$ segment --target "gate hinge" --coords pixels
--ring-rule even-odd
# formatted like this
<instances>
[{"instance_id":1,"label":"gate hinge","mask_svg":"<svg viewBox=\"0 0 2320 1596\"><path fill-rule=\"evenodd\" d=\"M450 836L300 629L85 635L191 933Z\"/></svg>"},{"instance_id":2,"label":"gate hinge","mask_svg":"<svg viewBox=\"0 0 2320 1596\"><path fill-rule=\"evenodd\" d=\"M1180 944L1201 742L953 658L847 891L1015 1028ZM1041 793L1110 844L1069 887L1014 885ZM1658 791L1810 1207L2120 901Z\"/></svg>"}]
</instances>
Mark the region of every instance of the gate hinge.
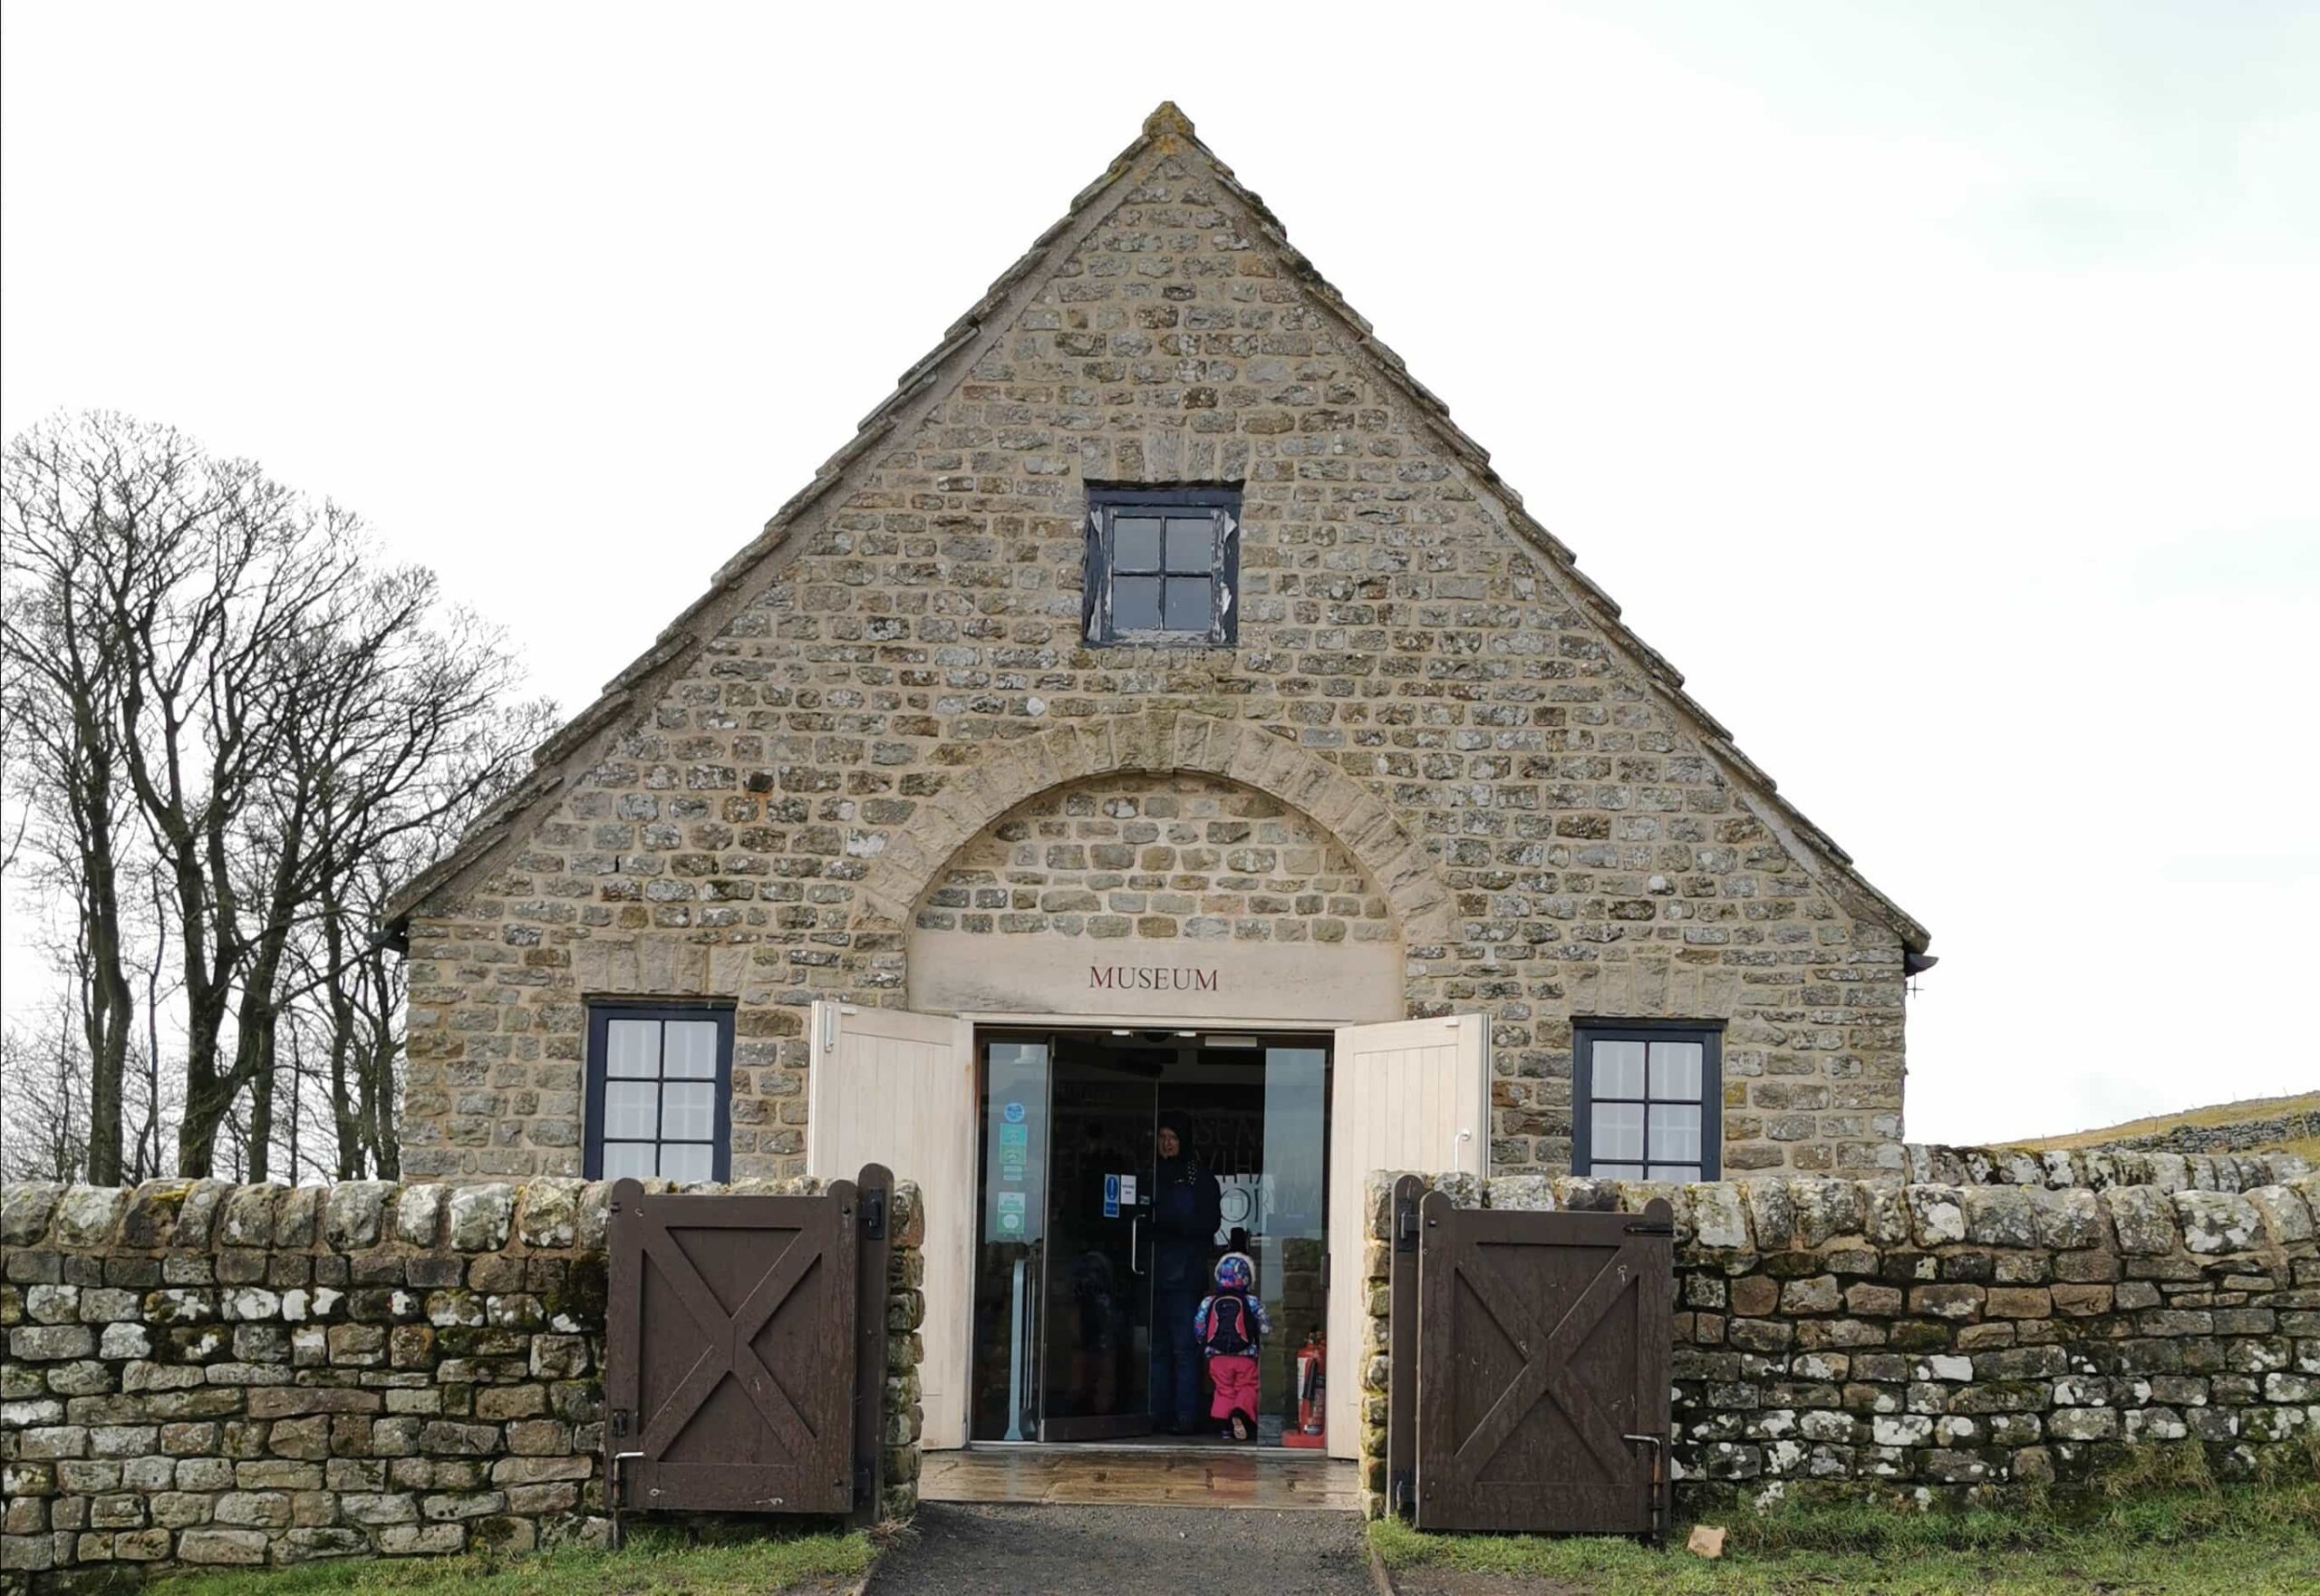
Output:
<instances>
[{"instance_id":1,"label":"gate hinge","mask_svg":"<svg viewBox=\"0 0 2320 1596\"><path fill-rule=\"evenodd\" d=\"M1400 1198L1396 1201L1394 1226L1394 1250L1398 1253L1412 1253L1418 1248L1418 1204L1410 1198Z\"/></svg>"},{"instance_id":2,"label":"gate hinge","mask_svg":"<svg viewBox=\"0 0 2320 1596\"><path fill-rule=\"evenodd\" d=\"M861 1233L866 1240L885 1240L887 1221L887 1191L881 1187L874 1187L860 1193L861 1207L860 1212Z\"/></svg>"},{"instance_id":3,"label":"gate hinge","mask_svg":"<svg viewBox=\"0 0 2320 1596\"><path fill-rule=\"evenodd\" d=\"M1395 1471L1390 1479L1388 1494L1388 1514L1396 1516L1414 1513L1416 1504L1416 1487L1414 1472L1409 1470Z\"/></svg>"},{"instance_id":4,"label":"gate hinge","mask_svg":"<svg viewBox=\"0 0 2320 1596\"><path fill-rule=\"evenodd\" d=\"M856 1508L869 1504L874 1487L874 1470L872 1463L865 1459L856 1459L853 1470L853 1501Z\"/></svg>"}]
</instances>

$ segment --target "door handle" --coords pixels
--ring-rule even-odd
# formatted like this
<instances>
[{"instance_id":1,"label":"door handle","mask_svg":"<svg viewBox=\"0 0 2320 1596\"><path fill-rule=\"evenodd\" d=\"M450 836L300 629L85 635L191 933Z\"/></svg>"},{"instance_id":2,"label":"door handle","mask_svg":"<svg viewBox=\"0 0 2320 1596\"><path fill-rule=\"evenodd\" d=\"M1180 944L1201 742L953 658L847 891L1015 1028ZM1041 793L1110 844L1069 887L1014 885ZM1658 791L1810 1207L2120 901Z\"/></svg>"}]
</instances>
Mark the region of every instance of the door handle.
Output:
<instances>
[{"instance_id":1,"label":"door handle","mask_svg":"<svg viewBox=\"0 0 2320 1596\"><path fill-rule=\"evenodd\" d=\"M1131 1228L1131 1271L1133 1276L1142 1276L1146 1272L1140 1263L1140 1231L1141 1218L1139 1214L1132 1218Z\"/></svg>"}]
</instances>

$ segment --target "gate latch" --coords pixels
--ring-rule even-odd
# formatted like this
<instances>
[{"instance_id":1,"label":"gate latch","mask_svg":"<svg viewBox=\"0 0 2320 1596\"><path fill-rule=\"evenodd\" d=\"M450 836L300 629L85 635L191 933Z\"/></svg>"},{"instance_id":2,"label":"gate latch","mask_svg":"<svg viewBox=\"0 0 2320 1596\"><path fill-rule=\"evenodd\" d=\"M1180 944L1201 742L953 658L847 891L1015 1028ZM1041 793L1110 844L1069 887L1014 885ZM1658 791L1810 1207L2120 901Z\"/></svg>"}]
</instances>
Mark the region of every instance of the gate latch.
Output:
<instances>
[{"instance_id":1,"label":"gate latch","mask_svg":"<svg viewBox=\"0 0 2320 1596\"><path fill-rule=\"evenodd\" d=\"M1676 1233L1673 1224L1656 1224L1648 1222L1637 1222L1624 1225L1624 1233L1631 1235L1660 1236L1672 1237Z\"/></svg>"},{"instance_id":2,"label":"gate latch","mask_svg":"<svg viewBox=\"0 0 2320 1596\"><path fill-rule=\"evenodd\" d=\"M853 1469L853 1503L857 1507L868 1505L874 1487L872 1463L865 1459L856 1459Z\"/></svg>"},{"instance_id":3,"label":"gate latch","mask_svg":"<svg viewBox=\"0 0 2320 1596\"><path fill-rule=\"evenodd\" d=\"M887 1222L887 1190L882 1187L874 1187L860 1193L862 1236L870 1240L885 1240Z\"/></svg>"},{"instance_id":4,"label":"gate latch","mask_svg":"<svg viewBox=\"0 0 2320 1596\"><path fill-rule=\"evenodd\" d=\"M1418 1237L1418 1204L1415 1200L1406 1197L1397 1199L1395 1208L1394 1236L1394 1250L1397 1253L1411 1253L1416 1251Z\"/></svg>"},{"instance_id":5,"label":"gate latch","mask_svg":"<svg viewBox=\"0 0 2320 1596\"><path fill-rule=\"evenodd\" d=\"M607 1504L616 1515L626 1504L626 1477L622 1466L624 1463L642 1460L645 1455L640 1451L614 1451L608 1460L606 1486Z\"/></svg>"}]
</instances>

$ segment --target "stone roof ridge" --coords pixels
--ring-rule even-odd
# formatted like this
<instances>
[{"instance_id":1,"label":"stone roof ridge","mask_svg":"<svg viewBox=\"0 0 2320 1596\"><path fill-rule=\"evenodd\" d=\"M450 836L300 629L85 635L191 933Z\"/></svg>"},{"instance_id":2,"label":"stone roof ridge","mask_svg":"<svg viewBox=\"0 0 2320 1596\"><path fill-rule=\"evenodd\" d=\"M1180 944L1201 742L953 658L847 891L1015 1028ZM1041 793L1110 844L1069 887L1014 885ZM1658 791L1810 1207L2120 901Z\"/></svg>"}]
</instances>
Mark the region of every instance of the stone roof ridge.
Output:
<instances>
[{"instance_id":1,"label":"stone roof ridge","mask_svg":"<svg viewBox=\"0 0 2320 1596\"><path fill-rule=\"evenodd\" d=\"M1193 122L1173 100L1163 100L1145 120L1142 125L1142 133L1147 140L1171 134L1188 140L1197 138Z\"/></svg>"},{"instance_id":2,"label":"stone roof ridge","mask_svg":"<svg viewBox=\"0 0 2320 1596\"><path fill-rule=\"evenodd\" d=\"M1922 953L1931 941L1927 930L1858 872L1850 855L1778 792L1774 779L1738 750L1730 731L1685 689L1683 673L1620 620L1620 605L1578 566L1576 553L1525 509L1522 495L1492 467L1488 451L1453 421L1448 404L1410 374L1405 359L1376 336L1372 326L1290 239L1279 218L1198 137L1190 118L1172 101L1163 101L1145 120L1137 135L946 331L933 348L903 372L893 391L859 422L854 435L817 469L812 479L771 516L757 536L718 567L707 590L665 627L651 647L608 682L600 697L534 750L533 772L471 827L450 854L390 897L382 935L395 934L419 904L510 835L523 814L565 784L561 766L623 716L643 682L714 636L713 614L853 469L953 372L963 354L984 340L1027 285L1041 278L1051 256L1092 227L1121 183L1150 152L1194 155L1249 217L1286 268L1336 319L1383 382L1406 404L1439 448L1464 467L1497 504L1510 529L1542 552L1603 634L1701 734L1704 744L1764 806L1758 813L1776 833L1827 861L1855 904L1895 930L1909 948Z\"/></svg>"}]
</instances>

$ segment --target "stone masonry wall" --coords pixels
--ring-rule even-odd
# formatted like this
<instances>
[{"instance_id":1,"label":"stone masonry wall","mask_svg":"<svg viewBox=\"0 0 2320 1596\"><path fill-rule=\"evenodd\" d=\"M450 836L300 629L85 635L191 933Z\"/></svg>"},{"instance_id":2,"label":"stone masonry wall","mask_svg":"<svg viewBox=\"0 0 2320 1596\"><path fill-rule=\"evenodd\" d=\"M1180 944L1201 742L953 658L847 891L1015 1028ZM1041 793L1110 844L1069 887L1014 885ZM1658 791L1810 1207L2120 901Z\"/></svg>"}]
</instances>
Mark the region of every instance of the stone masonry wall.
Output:
<instances>
[{"instance_id":1,"label":"stone masonry wall","mask_svg":"<svg viewBox=\"0 0 2320 1596\"><path fill-rule=\"evenodd\" d=\"M991 826L960 850L919 909L916 925L1009 935L1047 933L1098 939L1304 942L1392 941L1397 933L1387 899L1338 841L1309 818L1266 795L1209 777L1119 776L1047 792Z\"/></svg>"},{"instance_id":2,"label":"stone masonry wall","mask_svg":"<svg viewBox=\"0 0 2320 1596\"><path fill-rule=\"evenodd\" d=\"M167 1565L280 1565L327 1558L604 1543L608 1532L602 1478L606 1185L543 1178L523 1185L348 1184L324 1189L160 1181L131 1190L13 1183L0 1200L0 1328L8 1352L0 1374L0 1591L48 1591ZM894 1198L884 1512L903 1515L915 1508L920 1244L924 1227L915 1186L901 1183Z\"/></svg>"},{"instance_id":3,"label":"stone masonry wall","mask_svg":"<svg viewBox=\"0 0 2320 1596\"><path fill-rule=\"evenodd\" d=\"M1793 1492L1909 1501L2002 1498L2028 1487L2080 1485L2124 1463L2136 1445L2199 1443L2220 1475L2283 1467L2307 1478L2320 1456L2320 1175L2239 1191L1902 1185L1807 1179L1673 1185L1536 1177L1436 1176L1461 1206L1640 1210L1656 1195L1676 1209L1672 1456L1679 1492L1696 1506L1724 1494L1766 1502ZM1372 1514L1383 1510L1391 1173L1368 1181L1370 1323L1363 1356L1363 1490Z\"/></svg>"},{"instance_id":4,"label":"stone masonry wall","mask_svg":"<svg viewBox=\"0 0 2320 1596\"><path fill-rule=\"evenodd\" d=\"M1198 144L1160 124L952 336L980 344L919 374L776 527L547 755L539 791L491 855L439 886L412 914L404 1172L454 1180L580 1173L585 1000L618 995L728 998L737 1006L731 1170L750 1177L803 1169L811 1001L899 1005L912 917L969 912L993 866L973 838L1043 791L1125 771L1218 779L1268 794L1358 863L1386 899L1405 953L1404 1011L1488 1011L1496 1050L1490 1165L1502 1172L1569 1167L1574 1018L1723 1021L1726 1172L1898 1173L1901 1136L1903 951L1899 933L1807 846L1718 730L1677 711L1664 664L1614 637L1606 607L1518 514L1481 459L1279 235L1276 222ZM1088 484L1242 483L1239 646L1230 649L1088 648L1079 632ZM1819 668L1807 624L1778 629L1803 682ZM1132 914L1139 938L1182 929L1177 915Z\"/></svg>"}]
</instances>

